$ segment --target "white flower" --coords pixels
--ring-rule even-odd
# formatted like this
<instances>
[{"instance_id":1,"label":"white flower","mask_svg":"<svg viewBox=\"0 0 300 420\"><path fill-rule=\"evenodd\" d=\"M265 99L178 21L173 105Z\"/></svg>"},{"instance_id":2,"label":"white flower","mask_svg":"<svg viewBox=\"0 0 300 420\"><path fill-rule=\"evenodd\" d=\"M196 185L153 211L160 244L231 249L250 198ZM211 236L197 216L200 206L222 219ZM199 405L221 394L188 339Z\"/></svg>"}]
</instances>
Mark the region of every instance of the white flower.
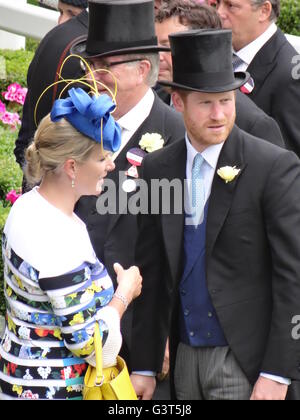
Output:
<instances>
[{"instance_id":1,"label":"white flower","mask_svg":"<svg viewBox=\"0 0 300 420\"><path fill-rule=\"evenodd\" d=\"M23 379L28 380L33 380L33 377L30 375L29 370L30 369L26 369L26 373L23 377Z\"/></svg>"},{"instance_id":2,"label":"white flower","mask_svg":"<svg viewBox=\"0 0 300 420\"><path fill-rule=\"evenodd\" d=\"M23 327L20 327L18 331L19 337L25 340L29 340L30 338L30 329L27 328L22 326Z\"/></svg>"},{"instance_id":3,"label":"white flower","mask_svg":"<svg viewBox=\"0 0 300 420\"><path fill-rule=\"evenodd\" d=\"M8 335L6 335L5 338L5 340L3 344L3 349L8 353L10 351L11 347L11 341Z\"/></svg>"},{"instance_id":4,"label":"white flower","mask_svg":"<svg viewBox=\"0 0 300 420\"><path fill-rule=\"evenodd\" d=\"M62 309L66 308L66 305L65 298L62 296L51 297L51 301L53 308L58 309Z\"/></svg>"},{"instance_id":5,"label":"white flower","mask_svg":"<svg viewBox=\"0 0 300 420\"><path fill-rule=\"evenodd\" d=\"M158 150L162 148L164 144L164 140L159 133L145 133L141 138L139 145L142 149L149 153L154 152L152 151Z\"/></svg>"},{"instance_id":6,"label":"white flower","mask_svg":"<svg viewBox=\"0 0 300 420\"><path fill-rule=\"evenodd\" d=\"M79 384L75 385L73 385L72 384L71 389L76 392L81 392L83 389L83 384Z\"/></svg>"},{"instance_id":7,"label":"white flower","mask_svg":"<svg viewBox=\"0 0 300 420\"><path fill-rule=\"evenodd\" d=\"M217 170L217 174L227 183L232 181L238 175L240 171L240 169L236 169L236 166L233 167L229 166L225 166Z\"/></svg>"},{"instance_id":8,"label":"white flower","mask_svg":"<svg viewBox=\"0 0 300 420\"><path fill-rule=\"evenodd\" d=\"M38 370L39 375L43 378L41 379L47 379L50 373L51 373L51 369L48 365L48 367L39 367Z\"/></svg>"},{"instance_id":9,"label":"white flower","mask_svg":"<svg viewBox=\"0 0 300 420\"><path fill-rule=\"evenodd\" d=\"M11 247L7 244L5 251L6 258L7 257L10 261L11 257Z\"/></svg>"},{"instance_id":10,"label":"white flower","mask_svg":"<svg viewBox=\"0 0 300 420\"><path fill-rule=\"evenodd\" d=\"M24 321L29 321L30 319L30 315L28 314L29 313L18 308L14 308L16 309L12 309L12 315L17 318Z\"/></svg>"},{"instance_id":11,"label":"white flower","mask_svg":"<svg viewBox=\"0 0 300 420\"><path fill-rule=\"evenodd\" d=\"M80 299L80 304L88 303L89 302L93 299L94 295L94 292L92 290L88 289L82 294L82 295Z\"/></svg>"}]
</instances>

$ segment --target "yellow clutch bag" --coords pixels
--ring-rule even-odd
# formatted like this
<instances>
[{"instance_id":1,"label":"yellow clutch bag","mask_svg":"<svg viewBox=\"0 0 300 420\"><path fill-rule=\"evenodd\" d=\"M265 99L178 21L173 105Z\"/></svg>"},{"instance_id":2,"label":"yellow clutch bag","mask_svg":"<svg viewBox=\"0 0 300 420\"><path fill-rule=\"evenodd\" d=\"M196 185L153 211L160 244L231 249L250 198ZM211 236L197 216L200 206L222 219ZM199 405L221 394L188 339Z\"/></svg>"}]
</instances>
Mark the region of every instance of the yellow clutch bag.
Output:
<instances>
[{"instance_id":1,"label":"yellow clutch bag","mask_svg":"<svg viewBox=\"0 0 300 420\"><path fill-rule=\"evenodd\" d=\"M128 370L125 361L119 356L117 356L117 362L116 366L103 369L102 362L102 343L98 321L95 324L94 336L96 367L89 365L86 373L84 379L83 400L138 400L129 376Z\"/></svg>"}]
</instances>

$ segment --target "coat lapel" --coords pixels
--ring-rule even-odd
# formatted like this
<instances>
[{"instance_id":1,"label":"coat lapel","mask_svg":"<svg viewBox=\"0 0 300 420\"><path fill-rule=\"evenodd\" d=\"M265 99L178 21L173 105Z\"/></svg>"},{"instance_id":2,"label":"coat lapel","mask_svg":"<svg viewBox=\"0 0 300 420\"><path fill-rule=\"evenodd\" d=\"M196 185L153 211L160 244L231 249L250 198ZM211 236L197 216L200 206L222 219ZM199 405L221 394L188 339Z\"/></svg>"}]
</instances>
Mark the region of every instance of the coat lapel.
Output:
<instances>
[{"instance_id":1,"label":"coat lapel","mask_svg":"<svg viewBox=\"0 0 300 420\"><path fill-rule=\"evenodd\" d=\"M111 215L106 235L107 238L118 220L127 210L127 200L122 200L123 208L119 208L119 191L122 187L123 182L119 183L119 172L125 172L130 168L131 164L127 161L126 154L131 148L138 147L139 143L143 134L155 132L163 135L164 131L164 109L161 101L155 93L155 99L150 114L133 135L115 161L116 170L108 174L108 178L112 179L117 186L116 204L117 214ZM170 138L168 137L163 139L165 140L164 146L168 144Z\"/></svg>"},{"instance_id":2,"label":"coat lapel","mask_svg":"<svg viewBox=\"0 0 300 420\"><path fill-rule=\"evenodd\" d=\"M269 75L273 70L276 65L276 58L278 50L281 48L282 44L286 41L285 37L279 29L277 31L269 40L259 51L254 58L247 69L254 81L255 85L253 91L248 95L253 98L259 93L262 86Z\"/></svg>"},{"instance_id":3,"label":"coat lapel","mask_svg":"<svg viewBox=\"0 0 300 420\"><path fill-rule=\"evenodd\" d=\"M246 165L244 161L243 152L243 146L241 130L235 126L225 143L220 154L212 185L211 196L210 194L206 231L206 258L208 258L212 251L217 237L223 225L231 206L234 192L238 182ZM217 170L224 166L236 166L240 171L237 177L232 181L227 183L217 174Z\"/></svg>"},{"instance_id":4,"label":"coat lapel","mask_svg":"<svg viewBox=\"0 0 300 420\"><path fill-rule=\"evenodd\" d=\"M180 181L183 189L181 199L183 209L176 215L171 207L170 214L164 214L161 216L162 230L166 252L168 259L173 282L175 283L178 279L181 272L183 251L183 243L184 221L185 217L184 208L184 181L186 177L186 151L185 140L181 140L173 145L168 156L168 161L165 166L163 174L163 177L171 181L175 179Z\"/></svg>"}]
</instances>

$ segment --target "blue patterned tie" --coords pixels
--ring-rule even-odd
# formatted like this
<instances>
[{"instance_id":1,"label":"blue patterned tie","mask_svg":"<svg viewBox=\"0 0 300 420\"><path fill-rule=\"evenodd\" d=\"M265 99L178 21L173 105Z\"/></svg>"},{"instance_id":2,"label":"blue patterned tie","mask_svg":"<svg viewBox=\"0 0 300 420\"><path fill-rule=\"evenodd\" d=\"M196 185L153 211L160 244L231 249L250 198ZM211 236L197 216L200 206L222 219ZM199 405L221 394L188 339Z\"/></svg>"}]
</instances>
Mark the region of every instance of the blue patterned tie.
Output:
<instances>
[{"instance_id":1,"label":"blue patterned tie","mask_svg":"<svg viewBox=\"0 0 300 420\"><path fill-rule=\"evenodd\" d=\"M233 65L233 69L235 72L237 68L241 65L245 63L237 54L233 53L232 62Z\"/></svg>"},{"instance_id":2,"label":"blue patterned tie","mask_svg":"<svg viewBox=\"0 0 300 420\"><path fill-rule=\"evenodd\" d=\"M202 168L204 160L199 152L195 157L193 162L192 173L191 199L191 213L193 220L193 225L197 225L202 223L205 203L205 198L204 179L202 171Z\"/></svg>"}]
</instances>

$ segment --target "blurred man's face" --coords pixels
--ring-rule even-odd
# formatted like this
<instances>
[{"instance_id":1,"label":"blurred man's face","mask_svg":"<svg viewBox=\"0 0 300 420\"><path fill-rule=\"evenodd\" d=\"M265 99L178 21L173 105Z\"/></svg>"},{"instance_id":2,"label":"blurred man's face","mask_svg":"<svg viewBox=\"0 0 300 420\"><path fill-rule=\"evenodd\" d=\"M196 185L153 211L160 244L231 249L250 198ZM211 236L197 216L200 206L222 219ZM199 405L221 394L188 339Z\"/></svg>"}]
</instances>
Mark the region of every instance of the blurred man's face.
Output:
<instances>
[{"instance_id":1,"label":"blurred man's face","mask_svg":"<svg viewBox=\"0 0 300 420\"><path fill-rule=\"evenodd\" d=\"M59 19L58 20L58 24L61 24L76 16L82 12L83 10L82 8L73 6L65 3L63 1L59 1L58 4L58 9L60 13Z\"/></svg>"},{"instance_id":2,"label":"blurred man's face","mask_svg":"<svg viewBox=\"0 0 300 420\"><path fill-rule=\"evenodd\" d=\"M127 55L121 55L102 58L98 57L88 60L94 77L98 83L97 86L99 93L105 93L111 96L117 91L116 98L117 107L114 113L114 117L117 119L126 114L133 105L135 105L140 94L141 89L145 86L145 72L141 69L147 67L149 73L151 65L147 59L131 58ZM86 71L89 83L93 83L93 79L87 69Z\"/></svg>"},{"instance_id":3,"label":"blurred man's face","mask_svg":"<svg viewBox=\"0 0 300 420\"><path fill-rule=\"evenodd\" d=\"M235 51L238 51L256 39L265 29L262 25L268 24L268 18L266 21L266 13L268 13L268 8L270 4L267 0L262 6L253 6L252 1L250 0L217 0L217 10L222 21L222 25L224 29L232 29L232 41Z\"/></svg>"},{"instance_id":4,"label":"blurred man's face","mask_svg":"<svg viewBox=\"0 0 300 420\"><path fill-rule=\"evenodd\" d=\"M177 16L167 19L161 23L156 22L155 26L156 34L158 41L158 45L166 47L170 47L168 35L172 33L182 32L187 30L187 27L181 24ZM165 80L172 81L173 77L172 68L172 58L170 52L160 52L160 65L159 80Z\"/></svg>"}]
</instances>

